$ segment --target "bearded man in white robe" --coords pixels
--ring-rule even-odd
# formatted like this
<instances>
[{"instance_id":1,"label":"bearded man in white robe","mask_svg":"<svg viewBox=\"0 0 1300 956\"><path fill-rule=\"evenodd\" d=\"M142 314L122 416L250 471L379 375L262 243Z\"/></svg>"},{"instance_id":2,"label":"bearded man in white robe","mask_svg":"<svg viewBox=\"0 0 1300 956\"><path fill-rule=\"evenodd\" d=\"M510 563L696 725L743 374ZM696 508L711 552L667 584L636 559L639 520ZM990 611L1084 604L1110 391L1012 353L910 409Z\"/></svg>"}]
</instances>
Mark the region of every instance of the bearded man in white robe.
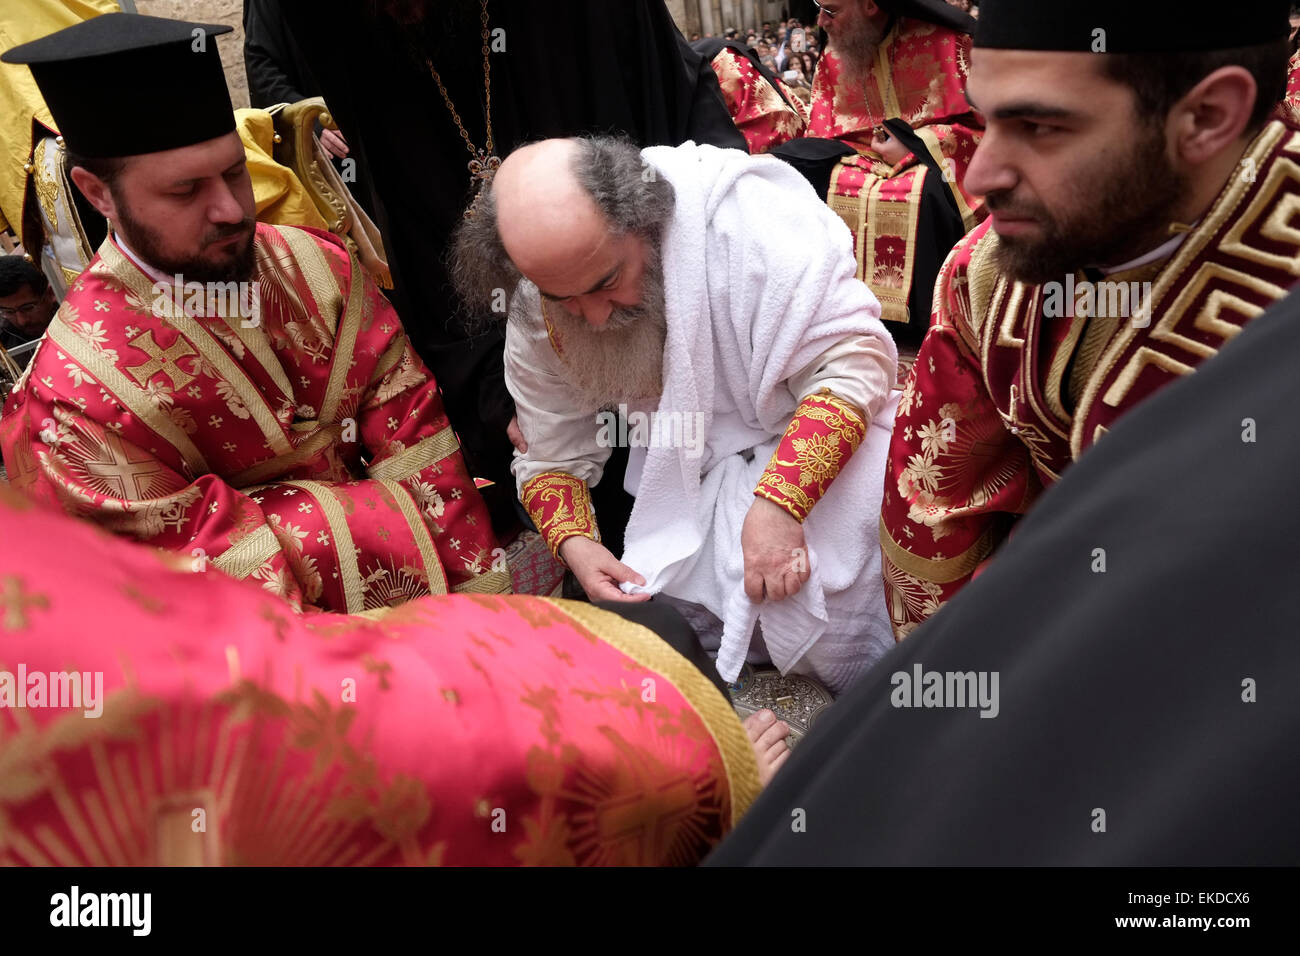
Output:
<instances>
[{"instance_id":1,"label":"bearded man in white robe","mask_svg":"<svg viewBox=\"0 0 1300 956\"><path fill-rule=\"evenodd\" d=\"M779 160L693 144L640 150L621 140L595 137L542 141L512 152L478 199L456 237L452 270L465 301L508 310L505 378L518 407L514 472L521 501L549 545L594 600L635 601L658 593L687 611L725 679L734 682L745 659L770 659L781 671L811 674L839 693L893 643L881 585L877 519L893 408L897 355L874 296L856 279L851 234L797 173ZM621 560L603 546L589 493L616 443L631 446L625 486L635 498Z\"/></svg>"}]
</instances>

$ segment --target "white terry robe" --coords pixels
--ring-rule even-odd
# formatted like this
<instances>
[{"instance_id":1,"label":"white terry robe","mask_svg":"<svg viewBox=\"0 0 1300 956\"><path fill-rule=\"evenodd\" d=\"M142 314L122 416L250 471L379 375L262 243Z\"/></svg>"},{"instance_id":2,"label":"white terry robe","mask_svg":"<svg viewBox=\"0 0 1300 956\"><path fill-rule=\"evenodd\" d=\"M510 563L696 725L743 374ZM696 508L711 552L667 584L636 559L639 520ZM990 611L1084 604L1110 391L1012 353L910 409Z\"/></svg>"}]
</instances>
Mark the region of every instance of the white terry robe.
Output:
<instances>
[{"instance_id":1,"label":"white terry robe","mask_svg":"<svg viewBox=\"0 0 1300 956\"><path fill-rule=\"evenodd\" d=\"M646 590L703 605L725 624L717 665L725 680L736 679L758 622L771 659L780 670L811 672L836 692L843 690L893 643L880 576L878 521L894 403L896 349L879 320L879 304L855 275L851 233L797 172L777 159L689 144L643 150L643 156L675 189L675 209L664 235L663 258L667 327L660 415L690 415L702 429L704 451L683 447L632 447L626 487L636 496L622 560L647 578ZM811 578L793 598L756 605L744 594L740 534L755 487L802 397L825 387L864 410L871 425L862 444L803 524ZM547 342L535 289L525 282L513 302L506 349L506 379L518 404L520 426L531 447L514 466L519 485L547 469L565 471L590 482L597 480L609 449L599 447L594 412L565 391L563 363ZM845 360L846 342L856 354Z\"/></svg>"}]
</instances>

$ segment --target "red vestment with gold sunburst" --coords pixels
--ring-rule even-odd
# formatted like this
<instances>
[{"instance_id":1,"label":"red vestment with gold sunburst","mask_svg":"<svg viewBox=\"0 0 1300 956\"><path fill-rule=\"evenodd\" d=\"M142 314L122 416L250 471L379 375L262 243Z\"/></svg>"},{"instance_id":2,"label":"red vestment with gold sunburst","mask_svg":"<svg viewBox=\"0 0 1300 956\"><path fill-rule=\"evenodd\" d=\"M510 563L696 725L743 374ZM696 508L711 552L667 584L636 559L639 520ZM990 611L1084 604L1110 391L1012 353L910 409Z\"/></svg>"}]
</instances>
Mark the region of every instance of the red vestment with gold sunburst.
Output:
<instances>
[{"instance_id":1,"label":"red vestment with gold sunburst","mask_svg":"<svg viewBox=\"0 0 1300 956\"><path fill-rule=\"evenodd\" d=\"M760 787L753 752L730 703L703 674L648 629L589 605L524 596L473 594L429 596L367 615L299 614L265 588L192 567L189 559L142 547L45 508L0 484L0 832L0 865L690 865L698 862L750 806Z\"/></svg>"},{"instance_id":2,"label":"red vestment with gold sunburst","mask_svg":"<svg viewBox=\"0 0 1300 956\"><path fill-rule=\"evenodd\" d=\"M779 76L774 86L747 57L728 47L724 47L709 61L718 81L725 102L736 126L745 138L751 154L764 153L803 134L808 121L808 107Z\"/></svg>"}]
</instances>

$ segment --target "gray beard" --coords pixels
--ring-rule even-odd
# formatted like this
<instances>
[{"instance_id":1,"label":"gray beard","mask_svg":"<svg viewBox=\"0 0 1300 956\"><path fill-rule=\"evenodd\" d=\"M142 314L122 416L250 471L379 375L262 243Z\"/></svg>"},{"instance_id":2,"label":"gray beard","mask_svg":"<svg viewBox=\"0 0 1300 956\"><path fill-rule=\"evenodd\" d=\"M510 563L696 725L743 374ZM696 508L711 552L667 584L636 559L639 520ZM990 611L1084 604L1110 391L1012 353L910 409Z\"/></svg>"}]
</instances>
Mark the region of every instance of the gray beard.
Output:
<instances>
[{"instance_id":1,"label":"gray beard","mask_svg":"<svg viewBox=\"0 0 1300 956\"><path fill-rule=\"evenodd\" d=\"M547 313L563 351L561 358L568 373L568 383L593 409L613 408L620 404L657 400L663 389L662 373L666 323L662 262L657 248L646 265L642 305L614 309L605 328L595 329L580 316L573 316L561 306L548 305Z\"/></svg>"},{"instance_id":2,"label":"gray beard","mask_svg":"<svg viewBox=\"0 0 1300 956\"><path fill-rule=\"evenodd\" d=\"M861 85L865 83L875 63L878 50L884 39L884 33L877 30L871 22L864 19L857 30L849 34L838 37L830 47L839 59L843 77L855 85Z\"/></svg>"}]
</instances>

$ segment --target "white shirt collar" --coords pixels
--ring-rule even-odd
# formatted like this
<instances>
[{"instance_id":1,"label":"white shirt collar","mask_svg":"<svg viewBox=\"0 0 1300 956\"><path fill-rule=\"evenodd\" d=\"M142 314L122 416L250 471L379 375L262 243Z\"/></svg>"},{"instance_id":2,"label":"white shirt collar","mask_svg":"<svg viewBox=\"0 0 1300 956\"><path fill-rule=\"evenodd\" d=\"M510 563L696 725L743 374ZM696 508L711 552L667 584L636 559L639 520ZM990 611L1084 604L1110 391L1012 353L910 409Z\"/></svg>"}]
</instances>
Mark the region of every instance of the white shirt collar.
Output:
<instances>
[{"instance_id":1,"label":"white shirt collar","mask_svg":"<svg viewBox=\"0 0 1300 956\"><path fill-rule=\"evenodd\" d=\"M113 240L122 252L144 272L156 282L170 283L172 278L164 275L163 273L147 263L132 250L126 243L119 232L114 229Z\"/></svg>"},{"instance_id":2,"label":"white shirt collar","mask_svg":"<svg viewBox=\"0 0 1300 956\"><path fill-rule=\"evenodd\" d=\"M1098 267L1100 272L1108 276L1116 273L1128 271L1166 258L1172 255L1182 244L1191 230L1180 232L1149 252L1125 263L1116 266Z\"/></svg>"}]
</instances>

